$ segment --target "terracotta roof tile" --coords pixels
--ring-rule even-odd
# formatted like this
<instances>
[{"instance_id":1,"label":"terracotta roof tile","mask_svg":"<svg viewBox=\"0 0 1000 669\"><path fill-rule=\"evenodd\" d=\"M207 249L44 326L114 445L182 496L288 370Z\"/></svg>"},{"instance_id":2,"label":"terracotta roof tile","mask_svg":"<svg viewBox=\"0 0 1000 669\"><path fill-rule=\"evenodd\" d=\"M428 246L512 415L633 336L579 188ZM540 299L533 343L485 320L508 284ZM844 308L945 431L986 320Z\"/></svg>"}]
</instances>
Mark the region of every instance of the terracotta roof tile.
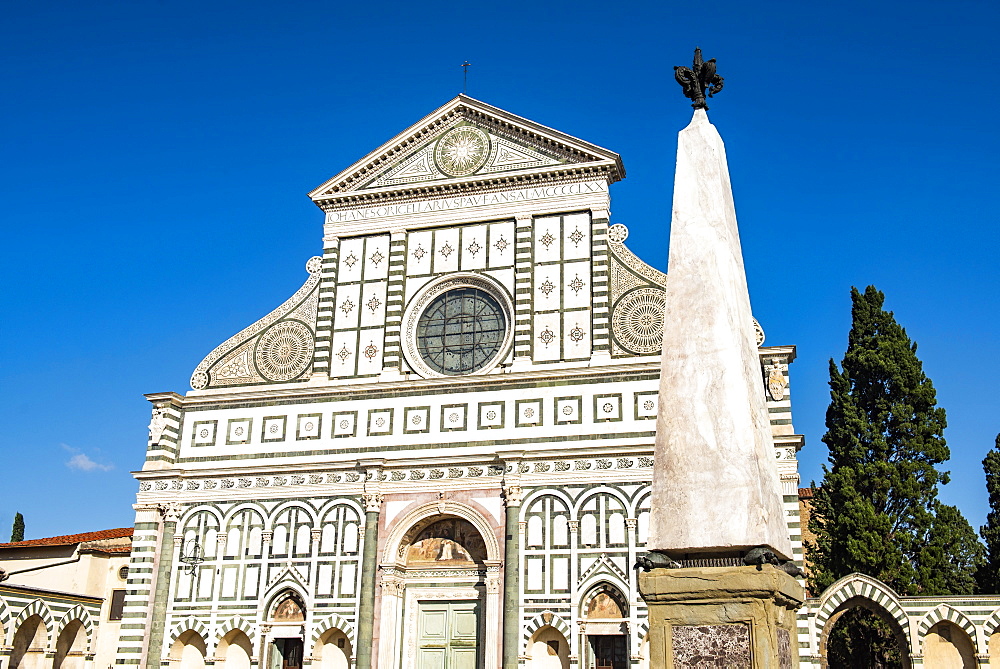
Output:
<instances>
[{"instance_id":1,"label":"terracotta roof tile","mask_svg":"<svg viewBox=\"0 0 1000 669\"><path fill-rule=\"evenodd\" d=\"M66 535L37 539L27 540L18 542L0 543L0 548L13 548L39 546L57 546L70 545L85 542L130 537L133 533L133 527L104 530L71 535Z\"/></svg>"},{"instance_id":2,"label":"terracotta roof tile","mask_svg":"<svg viewBox=\"0 0 1000 669\"><path fill-rule=\"evenodd\" d=\"M814 490L811 488L798 488L798 495L800 499L811 499L814 495Z\"/></svg>"}]
</instances>

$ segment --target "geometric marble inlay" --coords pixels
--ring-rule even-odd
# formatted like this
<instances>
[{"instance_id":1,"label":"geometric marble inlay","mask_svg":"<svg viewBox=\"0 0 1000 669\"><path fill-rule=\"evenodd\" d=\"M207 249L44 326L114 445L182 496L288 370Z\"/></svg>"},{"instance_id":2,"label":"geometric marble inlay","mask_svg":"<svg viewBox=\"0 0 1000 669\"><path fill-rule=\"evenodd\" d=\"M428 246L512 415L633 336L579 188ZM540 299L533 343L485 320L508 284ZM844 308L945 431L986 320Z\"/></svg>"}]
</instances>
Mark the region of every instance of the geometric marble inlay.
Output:
<instances>
[{"instance_id":1,"label":"geometric marble inlay","mask_svg":"<svg viewBox=\"0 0 1000 669\"><path fill-rule=\"evenodd\" d=\"M672 626L672 640L674 665L676 669L751 669L750 628L744 624L722 624L724 625Z\"/></svg>"}]
</instances>

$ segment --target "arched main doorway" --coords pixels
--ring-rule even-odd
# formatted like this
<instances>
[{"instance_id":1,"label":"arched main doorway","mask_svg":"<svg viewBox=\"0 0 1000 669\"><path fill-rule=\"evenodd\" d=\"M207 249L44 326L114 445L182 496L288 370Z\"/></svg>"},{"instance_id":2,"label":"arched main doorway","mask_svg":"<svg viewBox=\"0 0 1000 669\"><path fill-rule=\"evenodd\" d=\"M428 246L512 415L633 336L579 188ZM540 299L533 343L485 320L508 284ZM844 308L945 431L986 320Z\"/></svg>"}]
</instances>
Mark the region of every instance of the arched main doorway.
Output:
<instances>
[{"instance_id":1,"label":"arched main doorway","mask_svg":"<svg viewBox=\"0 0 1000 669\"><path fill-rule=\"evenodd\" d=\"M583 600L581 614L583 639L581 645L583 652L583 666L587 669L629 669L629 642L627 620L627 602L622 592L612 584L602 583L589 591Z\"/></svg>"},{"instance_id":2,"label":"arched main doorway","mask_svg":"<svg viewBox=\"0 0 1000 669\"><path fill-rule=\"evenodd\" d=\"M403 518L389 534L381 568L381 611L379 626L379 668L384 669L421 669L426 666L444 669L494 669L498 664L500 615L499 544L487 521L471 507L454 502L443 502L418 508Z\"/></svg>"},{"instance_id":3,"label":"arched main doorway","mask_svg":"<svg viewBox=\"0 0 1000 669\"><path fill-rule=\"evenodd\" d=\"M303 601L297 593L290 591L284 591L274 598L268 612L266 627L267 631L267 662L266 669L301 669L303 663L304 643L304 628L306 609Z\"/></svg>"}]
</instances>

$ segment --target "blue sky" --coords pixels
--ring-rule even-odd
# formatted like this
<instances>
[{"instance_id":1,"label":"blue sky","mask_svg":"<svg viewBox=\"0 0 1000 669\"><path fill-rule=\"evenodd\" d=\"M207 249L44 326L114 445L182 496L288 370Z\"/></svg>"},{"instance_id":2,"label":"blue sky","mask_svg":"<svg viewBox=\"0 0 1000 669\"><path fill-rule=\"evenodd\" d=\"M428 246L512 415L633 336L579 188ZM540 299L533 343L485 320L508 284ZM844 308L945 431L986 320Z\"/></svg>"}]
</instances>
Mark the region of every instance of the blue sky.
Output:
<instances>
[{"instance_id":1,"label":"blue sky","mask_svg":"<svg viewBox=\"0 0 1000 669\"><path fill-rule=\"evenodd\" d=\"M688 64L695 44L717 59L727 87L711 104L710 116L726 140L755 314L772 344L797 344L800 359L791 367L795 426L808 440L801 457L804 483L820 478L829 357L842 358L849 325L849 286L877 285L915 342L948 416L952 480L941 497L960 506L977 528L988 510L980 462L1000 429L996 196L1000 57L994 44L1000 10L996 2L679 3L512 2L504 3L165 2L33 3L17 0L6 4L0 30L2 113L3 309L0 368L3 480L0 490L0 541L17 509L26 515L28 538L131 525L135 485L128 471L141 467L150 409L143 392L187 391L190 372L209 350L286 299L305 279L304 261L321 250L322 216L304 194L461 91L463 60L470 60L469 95L621 153L629 177L612 188L612 219L630 227L630 246L651 265L665 268L676 133L692 113L672 77L672 65Z\"/></svg>"}]
</instances>

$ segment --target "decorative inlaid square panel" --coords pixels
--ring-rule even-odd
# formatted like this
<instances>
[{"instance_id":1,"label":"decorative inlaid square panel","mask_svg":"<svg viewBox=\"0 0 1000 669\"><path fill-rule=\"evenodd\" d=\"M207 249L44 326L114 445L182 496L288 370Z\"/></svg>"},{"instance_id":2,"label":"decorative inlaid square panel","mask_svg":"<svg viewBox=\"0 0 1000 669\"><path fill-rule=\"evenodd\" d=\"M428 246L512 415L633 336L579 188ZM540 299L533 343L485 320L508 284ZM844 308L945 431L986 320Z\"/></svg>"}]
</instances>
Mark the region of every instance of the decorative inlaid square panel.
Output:
<instances>
[{"instance_id":1,"label":"decorative inlaid square panel","mask_svg":"<svg viewBox=\"0 0 1000 669\"><path fill-rule=\"evenodd\" d=\"M239 419L229 419L227 428L226 445L237 445L250 443L251 435L252 419L248 418L243 418Z\"/></svg>"},{"instance_id":2,"label":"decorative inlaid square panel","mask_svg":"<svg viewBox=\"0 0 1000 669\"><path fill-rule=\"evenodd\" d=\"M215 444L217 426L218 420L213 420L209 421L196 421L193 426L192 439L193 446L209 446Z\"/></svg>"},{"instance_id":3,"label":"decorative inlaid square panel","mask_svg":"<svg viewBox=\"0 0 1000 669\"><path fill-rule=\"evenodd\" d=\"M515 402L516 410L516 426L535 426L543 424L543 402L539 399L530 399L528 400L518 400Z\"/></svg>"},{"instance_id":4,"label":"decorative inlaid square panel","mask_svg":"<svg viewBox=\"0 0 1000 669\"><path fill-rule=\"evenodd\" d=\"M750 627L745 624L721 624L719 625L674 625L671 629L674 666L678 669L688 669L714 667L729 669L751 669Z\"/></svg>"},{"instance_id":5,"label":"decorative inlaid square panel","mask_svg":"<svg viewBox=\"0 0 1000 669\"><path fill-rule=\"evenodd\" d=\"M261 442L273 442L285 440L285 435L287 416L268 416L263 418Z\"/></svg>"},{"instance_id":6,"label":"decorative inlaid square panel","mask_svg":"<svg viewBox=\"0 0 1000 669\"><path fill-rule=\"evenodd\" d=\"M481 429L494 429L503 427L505 418L505 404L501 402L478 403L478 427Z\"/></svg>"},{"instance_id":7,"label":"decorative inlaid square panel","mask_svg":"<svg viewBox=\"0 0 1000 669\"><path fill-rule=\"evenodd\" d=\"M594 395L594 422L610 422L622 420L622 396L619 392L615 394Z\"/></svg>"},{"instance_id":8,"label":"decorative inlaid square panel","mask_svg":"<svg viewBox=\"0 0 1000 669\"><path fill-rule=\"evenodd\" d=\"M368 435L380 435L391 434L393 430L393 415L394 409L393 408L381 409L369 410L368 415Z\"/></svg>"},{"instance_id":9,"label":"decorative inlaid square panel","mask_svg":"<svg viewBox=\"0 0 1000 669\"><path fill-rule=\"evenodd\" d=\"M321 430L321 424L322 414L300 414L297 418L297 426L296 439L301 440L311 440L320 438Z\"/></svg>"},{"instance_id":10,"label":"decorative inlaid square panel","mask_svg":"<svg viewBox=\"0 0 1000 669\"><path fill-rule=\"evenodd\" d=\"M563 397L554 399L555 424L578 424L582 422L582 397L577 396L573 397Z\"/></svg>"},{"instance_id":11,"label":"decorative inlaid square panel","mask_svg":"<svg viewBox=\"0 0 1000 669\"><path fill-rule=\"evenodd\" d=\"M349 412L338 412L333 414L332 421L332 435L334 438L343 437L351 437L356 436L357 420L357 411L351 411Z\"/></svg>"},{"instance_id":12,"label":"decorative inlaid square panel","mask_svg":"<svg viewBox=\"0 0 1000 669\"><path fill-rule=\"evenodd\" d=\"M652 392L641 392L635 393L635 420L648 419L656 419L658 410L658 393L654 391Z\"/></svg>"},{"instance_id":13,"label":"decorative inlaid square panel","mask_svg":"<svg viewBox=\"0 0 1000 669\"><path fill-rule=\"evenodd\" d=\"M441 406L441 421L440 423L442 431L450 431L465 430L467 427L467 404L449 404Z\"/></svg>"},{"instance_id":14,"label":"decorative inlaid square panel","mask_svg":"<svg viewBox=\"0 0 1000 669\"><path fill-rule=\"evenodd\" d=\"M404 426L403 431L406 433L426 433L430 431L430 406L424 406L422 407L409 407L404 410Z\"/></svg>"}]
</instances>

